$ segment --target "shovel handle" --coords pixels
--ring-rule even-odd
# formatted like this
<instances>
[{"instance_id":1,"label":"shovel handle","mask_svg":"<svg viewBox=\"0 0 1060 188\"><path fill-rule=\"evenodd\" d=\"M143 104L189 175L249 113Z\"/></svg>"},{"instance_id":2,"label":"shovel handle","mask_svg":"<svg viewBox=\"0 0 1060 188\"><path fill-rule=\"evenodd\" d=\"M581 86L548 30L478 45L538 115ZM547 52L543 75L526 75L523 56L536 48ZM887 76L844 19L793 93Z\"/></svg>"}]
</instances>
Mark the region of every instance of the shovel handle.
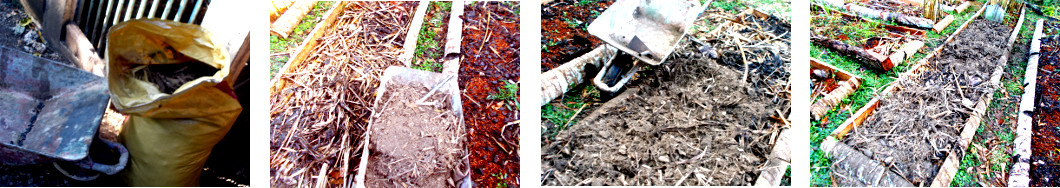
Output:
<instances>
[{"instance_id":1,"label":"shovel handle","mask_svg":"<svg viewBox=\"0 0 1060 188\"><path fill-rule=\"evenodd\" d=\"M97 141L100 141L104 144L109 148L120 153L120 156L117 164L103 164L93 161L90 156L84 159L77 162L78 166L85 169L89 169L95 171L109 175L113 175L120 171L124 169L128 161L129 153L127 149L123 145L103 139L97 137Z\"/></svg>"}]
</instances>

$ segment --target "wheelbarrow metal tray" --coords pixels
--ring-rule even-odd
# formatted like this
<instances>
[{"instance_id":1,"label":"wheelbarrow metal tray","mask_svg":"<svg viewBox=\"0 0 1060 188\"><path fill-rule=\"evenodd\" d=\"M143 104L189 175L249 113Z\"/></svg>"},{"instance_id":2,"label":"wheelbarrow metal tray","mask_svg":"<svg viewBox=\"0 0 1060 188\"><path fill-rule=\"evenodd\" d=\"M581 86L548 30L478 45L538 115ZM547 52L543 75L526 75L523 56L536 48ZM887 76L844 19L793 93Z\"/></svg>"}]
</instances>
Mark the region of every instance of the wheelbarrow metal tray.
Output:
<instances>
[{"instance_id":1,"label":"wheelbarrow metal tray","mask_svg":"<svg viewBox=\"0 0 1060 188\"><path fill-rule=\"evenodd\" d=\"M651 65L659 65L675 50L676 46L703 10L704 6L699 5L697 1L680 0L675 1L618 0L589 25L587 29L590 34L615 47L622 51L626 52Z\"/></svg>"},{"instance_id":2,"label":"wheelbarrow metal tray","mask_svg":"<svg viewBox=\"0 0 1060 188\"><path fill-rule=\"evenodd\" d=\"M23 165L55 160L75 161L86 158L90 144L97 131L109 100L109 96L104 78L70 66L5 47L0 47L0 163L11 165Z\"/></svg>"}]
</instances>

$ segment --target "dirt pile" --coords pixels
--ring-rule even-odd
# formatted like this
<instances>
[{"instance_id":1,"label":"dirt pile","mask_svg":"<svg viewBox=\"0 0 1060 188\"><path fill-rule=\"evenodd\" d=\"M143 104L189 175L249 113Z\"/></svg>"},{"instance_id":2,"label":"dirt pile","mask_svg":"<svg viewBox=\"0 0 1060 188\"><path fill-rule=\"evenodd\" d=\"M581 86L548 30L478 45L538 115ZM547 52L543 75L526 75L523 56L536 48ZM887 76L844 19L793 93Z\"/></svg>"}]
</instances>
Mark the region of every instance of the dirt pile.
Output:
<instances>
[{"instance_id":1,"label":"dirt pile","mask_svg":"<svg viewBox=\"0 0 1060 188\"><path fill-rule=\"evenodd\" d=\"M428 88L408 85L399 85L391 82L375 111L378 115L372 125L370 151L365 183L369 187L436 187L444 185L455 187L466 174L467 165L463 162L466 155L464 148L465 142L464 127L458 122L459 118L451 110L452 101L449 100L449 96L435 93L425 101L435 103L431 105L419 105L416 101L428 93Z\"/></svg>"},{"instance_id":2,"label":"dirt pile","mask_svg":"<svg viewBox=\"0 0 1060 188\"><path fill-rule=\"evenodd\" d=\"M948 155L962 156L965 149L958 146L960 130L971 115L975 103L990 96L984 96L992 89L988 82L992 72L1002 54L1007 53L1004 45L1011 29L1001 24L983 20L973 22L951 42L933 59L928 69L915 78L906 80L900 80L901 87L893 94L880 102L879 107L874 114L842 141L854 147L874 160L880 161L915 185L929 184L935 176L941 164ZM843 185L845 181L868 181L876 178L836 176L836 181ZM837 172L845 172L853 169L838 169Z\"/></svg>"}]
</instances>

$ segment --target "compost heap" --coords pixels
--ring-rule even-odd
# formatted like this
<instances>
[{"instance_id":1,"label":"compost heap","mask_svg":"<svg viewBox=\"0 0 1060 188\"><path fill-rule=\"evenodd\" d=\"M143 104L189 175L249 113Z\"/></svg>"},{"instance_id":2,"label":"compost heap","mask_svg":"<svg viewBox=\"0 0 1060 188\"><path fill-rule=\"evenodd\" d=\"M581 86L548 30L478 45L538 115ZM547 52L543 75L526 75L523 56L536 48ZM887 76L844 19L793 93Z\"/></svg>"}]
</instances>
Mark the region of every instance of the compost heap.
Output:
<instances>
[{"instance_id":1,"label":"compost heap","mask_svg":"<svg viewBox=\"0 0 1060 188\"><path fill-rule=\"evenodd\" d=\"M988 82L999 57L1004 53L1007 34L1011 29L1001 24L984 20L978 20L970 24L933 59L927 70L915 78L898 80L900 86L895 93L880 102L879 106L874 114L842 141L854 147L871 158L882 162L891 169L915 185L930 184L947 155L963 156L965 149L958 146L960 130L971 115L976 102L989 96L985 96L992 88ZM834 178L841 185L859 184L851 181L861 181L861 184L874 184L875 177L850 177L841 175ZM834 173L849 172L854 169L836 169Z\"/></svg>"},{"instance_id":2,"label":"compost heap","mask_svg":"<svg viewBox=\"0 0 1060 188\"><path fill-rule=\"evenodd\" d=\"M302 49L314 51L301 64L278 76L276 83L286 83L285 87L272 86L271 109L270 181L273 186L284 187L291 186L306 187L343 185L354 178L349 174L356 174L356 168L363 144L364 134L372 111L370 105L374 98L372 94L379 85L379 77L387 66L401 65L396 56L400 51L416 2L350 2L347 7L339 7L342 14L336 19L332 30L321 37L319 46L314 49ZM328 174L326 181L312 178L322 173ZM328 185L318 185L319 181Z\"/></svg>"},{"instance_id":3,"label":"compost heap","mask_svg":"<svg viewBox=\"0 0 1060 188\"><path fill-rule=\"evenodd\" d=\"M785 123L790 110L789 76L790 60L781 57L790 57L787 29L789 24L774 19L769 21L740 17L756 21L744 22L751 27L735 26L727 29L753 41L738 41L734 35L709 36L715 40L709 41L722 57L715 59L698 44L683 40L663 66L640 72L639 79L628 85L631 89L600 107L567 130L559 132L554 139L544 142L543 161L544 185L751 185L757 177L769 155L772 137ZM745 45L758 43L766 47L744 50L745 58L739 58L738 45ZM750 27L763 28L769 35L750 29ZM699 20L697 24L722 22ZM742 59L749 59L746 67Z\"/></svg>"}]
</instances>

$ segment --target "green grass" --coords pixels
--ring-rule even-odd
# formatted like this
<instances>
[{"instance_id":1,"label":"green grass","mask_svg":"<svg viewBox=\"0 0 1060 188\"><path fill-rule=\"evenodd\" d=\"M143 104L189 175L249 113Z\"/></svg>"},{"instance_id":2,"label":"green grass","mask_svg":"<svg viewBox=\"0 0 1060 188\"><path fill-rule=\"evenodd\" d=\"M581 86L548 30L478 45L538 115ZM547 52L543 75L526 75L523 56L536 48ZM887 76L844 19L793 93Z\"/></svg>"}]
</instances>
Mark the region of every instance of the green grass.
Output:
<instances>
[{"instance_id":1,"label":"green grass","mask_svg":"<svg viewBox=\"0 0 1060 188\"><path fill-rule=\"evenodd\" d=\"M710 7L715 7L720 8L726 12L733 13L731 14L736 14L745 9L747 7L738 0L716 0L714 1L713 1ZM704 3L706 2L701 2Z\"/></svg>"},{"instance_id":2,"label":"green grass","mask_svg":"<svg viewBox=\"0 0 1060 188\"><path fill-rule=\"evenodd\" d=\"M442 65L440 61L442 48L442 44L439 42L444 35L444 33L437 33L431 28L436 27L440 27L449 20L444 20L443 15L439 14L434 14L424 22L417 40L417 46L414 52L414 57L410 68L427 71L436 72L440 72L442 68ZM437 8L439 12L449 12L453 2L431 2L428 11L430 12Z\"/></svg>"},{"instance_id":3,"label":"green grass","mask_svg":"<svg viewBox=\"0 0 1060 188\"><path fill-rule=\"evenodd\" d=\"M593 2L595 1L591 0L579 0L577 3L578 6L584 6L588 5Z\"/></svg>"},{"instance_id":4,"label":"green grass","mask_svg":"<svg viewBox=\"0 0 1060 188\"><path fill-rule=\"evenodd\" d=\"M790 186L791 184L791 166L789 165L786 170L785 173L785 174L782 179L781 182L780 186Z\"/></svg>"},{"instance_id":5,"label":"green grass","mask_svg":"<svg viewBox=\"0 0 1060 188\"><path fill-rule=\"evenodd\" d=\"M571 90L565 93L562 99L558 102L542 105L542 120L549 122L555 126L550 129L542 130L542 134L547 136L548 139L552 139L559 132L568 128L569 126L577 123L576 119L572 120L571 117L575 115L576 111L583 106L589 107L587 106L594 104L587 99L596 99L600 97L600 91L590 84L579 85L570 86ZM584 93L587 97L583 98ZM567 121L571 119L571 123ZM582 113L585 113L584 109Z\"/></svg>"}]
</instances>

